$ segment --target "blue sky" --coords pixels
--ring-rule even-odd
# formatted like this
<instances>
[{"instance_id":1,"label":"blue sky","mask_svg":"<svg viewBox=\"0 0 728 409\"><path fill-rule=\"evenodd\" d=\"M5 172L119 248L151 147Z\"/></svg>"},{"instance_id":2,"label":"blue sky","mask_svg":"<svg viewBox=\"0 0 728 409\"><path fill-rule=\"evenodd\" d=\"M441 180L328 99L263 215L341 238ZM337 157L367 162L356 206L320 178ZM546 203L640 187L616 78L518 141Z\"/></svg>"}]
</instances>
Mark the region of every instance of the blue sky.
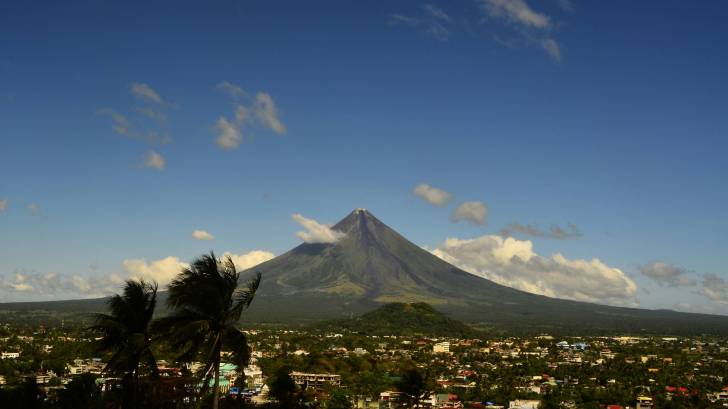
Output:
<instances>
[{"instance_id":1,"label":"blue sky","mask_svg":"<svg viewBox=\"0 0 728 409\"><path fill-rule=\"evenodd\" d=\"M456 0L452 1L332 2L219 1L213 2L2 2L0 15L0 301L94 296L114 289L120 277L147 275L163 281L171 269L210 249L246 257L254 250L278 255L301 242L296 232L335 222L356 207L365 207L405 236L470 271L516 287L555 296L624 305L728 313L726 178L728 37L728 5L720 1L607 2L568 0ZM422 183L451 194L451 201L435 206L413 192ZM471 214L454 223L452 215L463 202L480 202L488 211L483 219ZM525 267L490 256L502 250L528 259ZM575 237L549 238L550 226L566 227L575 225ZM515 225L511 241L495 239L508 224ZM209 232L214 240L195 240L194 230ZM317 224L299 225L291 215L300 214ZM573 277L576 288L558 284ZM530 244L531 254L517 253Z\"/></svg>"}]
</instances>

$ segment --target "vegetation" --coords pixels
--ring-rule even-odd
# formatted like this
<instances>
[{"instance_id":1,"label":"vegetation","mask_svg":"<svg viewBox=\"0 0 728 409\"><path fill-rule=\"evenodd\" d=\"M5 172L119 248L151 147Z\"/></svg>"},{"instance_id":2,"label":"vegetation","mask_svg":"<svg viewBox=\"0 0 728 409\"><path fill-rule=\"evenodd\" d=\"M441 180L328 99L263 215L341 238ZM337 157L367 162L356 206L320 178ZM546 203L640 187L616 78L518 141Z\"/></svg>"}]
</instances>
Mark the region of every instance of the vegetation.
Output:
<instances>
[{"instance_id":1,"label":"vegetation","mask_svg":"<svg viewBox=\"0 0 728 409\"><path fill-rule=\"evenodd\" d=\"M460 338L473 338L482 334L460 321L450 318L426 303L390 303L356 318L332 321L316 324L311 328L328 331L338 331L342 330L360 333L364 335L429 336L446 336Z\"/></svg>"},{"instance_id":2,"label":"vegetation","mask_svg":"<svg viewBox=\"0 0 728 409\"><path fill-rule=\"evenodd\" d=\"M176 360L188 363L202 356L203 364L199 371L202 382L202 393L208 391L210 379L213 379L213 409L218 409L221 354L224 347L231 352L230 361L242 368L249 362L250 353L245 334L236 327L243 312L250 306L262 277L258 275L243 288L238 287L240 276L230 256L221 261L216 258L213 252L193 261L189 268L184 269L169 285L167 303L172 310L171 314L158 320L154 325L168 340L173 349L181 351Z\"/></svg>"},{"instance_id":3,"label":"vegetation","mask_svg":"<svg viewBox=\"0 0 728 409\"><path fill-rule=\"evenodd\" d=\"M90 329L101 334L101 338L97 342L97 351L111 351L112 355L107 361L105 372L122 376L125 394L122 408L138 408L139 378L140 372L153 376L158 376L156 361L151 349L152 338L150 326L156 305L157 285L143 281L128 280L124 287L123 294L112 296L108 303L110 314L97 314L94 325Z\"/></svg>"}]
</instances>

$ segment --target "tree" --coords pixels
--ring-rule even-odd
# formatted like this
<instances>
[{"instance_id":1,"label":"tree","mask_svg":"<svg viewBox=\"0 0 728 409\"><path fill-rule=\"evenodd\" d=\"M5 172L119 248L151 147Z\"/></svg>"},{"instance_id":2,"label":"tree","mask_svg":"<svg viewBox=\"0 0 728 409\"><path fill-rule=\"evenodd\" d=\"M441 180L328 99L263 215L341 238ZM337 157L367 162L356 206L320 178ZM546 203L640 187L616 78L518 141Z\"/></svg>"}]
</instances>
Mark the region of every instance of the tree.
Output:
<instances>
[{"instance_id":1,"label":"tree","mask_svg":"<svg viewBox=\"0 0 728 409\"><path fill-rule=\"evenodd\" d=\"M351 400L349 396L343 389L337 388L331 392L329 398L325 404L325 409L352 409L352 405Z\"/></svg>"},{"instance_id":2,"label":"tree","mask_svg":"<svg viewBox=\"0 0 728 409\"><path fill-rule=\"evenodd\" d=\"M158 372L155 359L151 349L152 339L150 326L156 304L157 290L157 284L146 282L142 280L127 280L122 293L114 295L108 302L110 314L96 314L95 323L90 329L100 332L102 336L96 345L97 352L111 352L111 356L103 372L123 375L124 397L122 406L126 408L138 408L138 400L139 378L140 372L156 376Z\"/></svg>"},{"instance_id":3,"label":"tree","mask_svg":"<svg viewBox=\"0 0 728 409\"><path fill-rule=\"evenodd\" d=\"M97 408L101 407L101 390L96 384L96 376L88 373L85 373L80 376L75 378L63 389L58 392L58 401L56 406L60 409L89 408Z\"/></svg>"},{"instance_id":4,"label":"tree","mask_svg":"<svg viewBox=\"0 0 728 409\"><path fill-rule=\"evenodd\" d=\"M261 279L260 272L244 287L238 287L240 276L230 256L219 261L212 252L196 259L173 280L168 287L168 296L167 303L172 311L169 316L160 319L154 324L160 333L168 338L173 349L180 350L178 360L188 363L200 357L203 365L198 374L202 380L201 394L206 394L210 381L214 378L213 393L213 408L218 409L221 353L224 347L231 352L231 361L241 369L249 362L250 352L245 334L236 327L244 311L250 306Z\"/></svg>"},{"instance_id":5,"label":"tree","mask_svg":"<svg viewBox=\"0 0 728 409\"><path fill-rule=\"evenodd\" d=\"M269 381L269 396L273 397L278 403L279 407L284 408L293 408L298 405L299 397L297 390L297 386L290 375L290 367L286 366L282 366L276 371L274 375Z\"/></svg>"},{"instance_id":6,"label":"tree","mask_svg":"<svg viewBox=\"0 0 728 409\"><path fill-rule=\"evenodd\" d=\"M396 384L397 390L403 394L403 407L408 408L419 408L421 400L427 397L431 390L431 388L428 382L429 374L424 375L415 367L410 367L403 370L400 379Z\"/></svg>"}]
</instances>

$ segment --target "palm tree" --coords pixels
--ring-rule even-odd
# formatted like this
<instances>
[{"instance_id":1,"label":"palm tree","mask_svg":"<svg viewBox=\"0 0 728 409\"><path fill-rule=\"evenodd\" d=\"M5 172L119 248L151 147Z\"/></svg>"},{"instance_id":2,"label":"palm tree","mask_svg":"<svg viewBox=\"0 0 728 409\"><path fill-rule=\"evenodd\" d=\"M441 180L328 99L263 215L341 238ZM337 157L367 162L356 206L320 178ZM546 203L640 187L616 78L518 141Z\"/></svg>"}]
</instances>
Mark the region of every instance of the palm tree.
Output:
<instances>
[{"instance_id":1,"label":"palm tree","mask_svg":"<svg viewBox=\"0 0 728 409\"><path fill-rule=\"evenodd\" d=\"M219 261L212 252L196 259L173 280L168 287L167 303L172 311L170 315L157 321L156 328L170 340L171 347L181 352L177 360L188 363L199 357L204 362L199 374L202 379L201 395L207 392L210 380L214 378L213 408L218 409L221 353L224 348L230 351L232 360L241 370L249 362L250 352L245 334L235 326L244 311L250 306L260 282L261 276L259 272L244 288L237 287L240 275L230 257Z\"/></svg>"},{"instance_id":2,"label":"palm tree","mask_svg":"<svg viewBox=\"0 0 728 409\"><path fill-rule=\"evenodd\" d=\"M155 359L151 350L151 336L150 325L156 304L157 290L157 284L146 282L142 280L127 280L122 294L116 294L108 300L109 314L95 314L95 324L89 328L102 334L96 345L97 352L111 352L112 354L103 372L123 375L124 397L122 407L137 407L137 401L140 371L144 370L155 377L158 373Z\"/></svg>"}]
</instances>

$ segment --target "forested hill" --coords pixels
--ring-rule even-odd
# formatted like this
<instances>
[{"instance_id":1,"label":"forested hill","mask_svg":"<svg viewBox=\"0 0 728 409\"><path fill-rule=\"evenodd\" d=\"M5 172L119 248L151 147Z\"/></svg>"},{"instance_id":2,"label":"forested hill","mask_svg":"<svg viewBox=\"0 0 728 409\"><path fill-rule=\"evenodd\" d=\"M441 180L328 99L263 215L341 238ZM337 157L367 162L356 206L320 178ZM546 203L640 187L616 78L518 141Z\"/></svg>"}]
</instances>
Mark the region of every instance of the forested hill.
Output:
<instances>
[{"instance_id":1,"label":"forested hill","mask_svg":"<svg viewBox=\"0 0 728 409\"><path fill-rule=\"evenodd\" d=\"M313 325L312 328L321 330L336 331L344 330L367 335L428 336L462 338L470 338L477 337L480 333L462 322L449 317L425 303L390 303L355 318L329 321Z\"/></svg>"}]
</instances>

